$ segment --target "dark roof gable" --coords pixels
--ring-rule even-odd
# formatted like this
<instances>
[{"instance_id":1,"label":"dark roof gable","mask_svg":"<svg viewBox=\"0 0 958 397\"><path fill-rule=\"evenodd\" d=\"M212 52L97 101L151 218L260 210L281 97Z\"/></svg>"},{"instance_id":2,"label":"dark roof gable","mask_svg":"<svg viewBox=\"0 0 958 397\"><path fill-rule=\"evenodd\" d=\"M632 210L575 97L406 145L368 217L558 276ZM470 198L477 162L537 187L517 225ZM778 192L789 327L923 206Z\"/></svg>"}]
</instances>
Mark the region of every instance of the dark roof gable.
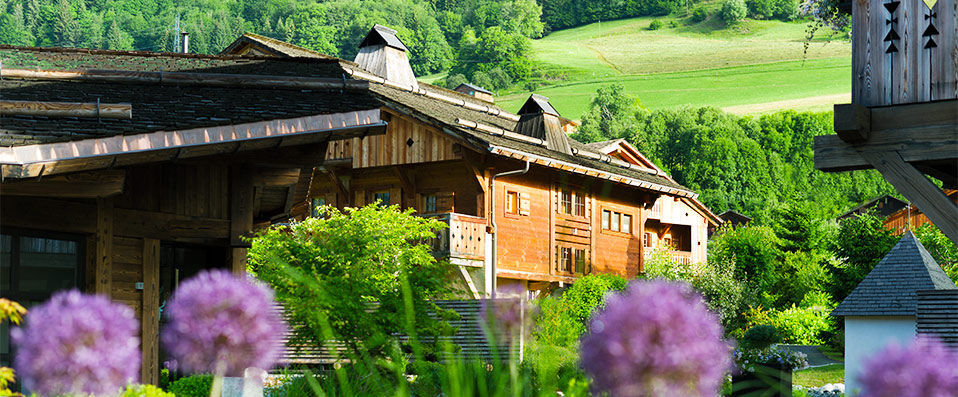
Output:
<instances>
[{"instance_id":1,"label":"dark roof gable","mask_svg":"<svg viewBox=\"0 0 958 397\"><path fill-rule=\"evenodd\" d=\"M912 316L916 315L917 295L918 290L945 290L956 289L955 285L922 245L911 231L907 231L901 239L864 279L832 312L832 316Z\"/></svg>"},{"instance_id":2,"label":"dark roof gable","mask_svg":"<svg viewBox=\"0 0 958 397\"><path fill-rule=\"evenodd\" d=\"M547 97L537 94L532 94L523 105L518 112L519 115L528 114L544 113L559 116L559 114L552 106L549 102Z\"/></svg>"},{"instance_id":3,"label":"dark roof gable","mask_svg":"<svg viewBox=\"0 0 958 397\"><path fill-rule=\"evenodd\" d=\"M492 95L493 94L491 91L487 90L482 87L468 83L463 83L458 86L454 89L458 92L461 87L465 87L474 91L476 91Z\"/></svg>"}]
</instances>

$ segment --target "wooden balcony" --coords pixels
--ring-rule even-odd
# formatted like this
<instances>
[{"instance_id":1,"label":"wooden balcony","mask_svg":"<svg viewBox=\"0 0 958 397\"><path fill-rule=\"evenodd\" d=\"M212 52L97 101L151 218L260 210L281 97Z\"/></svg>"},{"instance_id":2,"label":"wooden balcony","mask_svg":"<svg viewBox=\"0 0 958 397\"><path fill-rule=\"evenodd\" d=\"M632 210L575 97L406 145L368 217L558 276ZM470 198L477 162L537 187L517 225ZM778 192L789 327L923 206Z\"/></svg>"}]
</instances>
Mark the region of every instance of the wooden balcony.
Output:
<instances>
[{"instance_id":1,"label":"wooden balcony","mask_svg":"<svg viewBox=\"0 0 958 397\"><path fill-rule=\"evenodd\" d=\"M692 253L689 251L672 251L671 254L677 265L690 265L692 262Z\"/></svg>"},{"instance_id":2,"label":"wooden balcony","mask_svg":"<svg viewBox=\"0 0 958 397\"><path fill-rule=\"evenodd\" d=\"M438 234L436 238L429 240L434 252L437 257L449 258L455 265L482 266L485 258L486 219L479 217L455 213L444 213L428 216L448 224L448 228Z\"/></svg>"}]
</instances>

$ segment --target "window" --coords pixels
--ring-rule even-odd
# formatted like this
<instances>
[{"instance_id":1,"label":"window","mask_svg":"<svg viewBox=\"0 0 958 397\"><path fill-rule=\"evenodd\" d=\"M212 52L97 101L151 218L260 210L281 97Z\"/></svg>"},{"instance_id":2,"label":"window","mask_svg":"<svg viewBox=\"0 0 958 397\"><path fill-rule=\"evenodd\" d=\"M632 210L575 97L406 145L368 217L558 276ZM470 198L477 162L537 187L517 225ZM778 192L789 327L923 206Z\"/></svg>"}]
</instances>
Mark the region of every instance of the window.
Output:
<instances>
[{"instance_id":1,"label":"window","mask_svg":"<svg viewBox=\"0 0 958 397\"><path fill-rule=\"evenodd\" d=\"M511 214L519 214L519 194L514 191L508 191L506 194L505 212Z\"/></svg>"},{"instance_id":2,"label":"window","mask_svg":"<svg viewBox=\"0 0 958 397\"><path fill-rule=\"evenodd\" d=\"M437 212L437 195L424 195L423 212L426 213L432 213Z\"/></svg>"},{"instance_id":3,"label":"window","mask_svg":"<svg viewBox=\"0 0 958 397\"><path fill-rule=\"evenodd\" d=\"M560 212L567 214L572 214L572 193L568 190L562 190L560 194Z\"/></svg>"},{"instance_id":4,"label":"window","mask_svg":"<svg viewBox=\"0 0 958 397\"><path fill-rule=\"evenodd\" d=\"M374 194L374 200L376 200L380 201L380 205L382 206L386 206L390 205L390 193L388 192L378 192Z\"/></svg>"},{"instance_id":5,"label":"window","mask_svg":"<svg viewBox=\"0 0 958 397\"><path fill-rule=\"evenodd\" d=\"M580 274L585 274L586 270L586 251L581 249L575 249L575 273Z\"/></svg>"},{"instance_id":6,"label":"window","mask_svg":"<svg viewBox=\"0 0 958 397\"><path fill-rule=\"evenodd\" d=\"M664 239L665 246L670 248L674 248L672 246L672 239L668 237Z\"/></svg>"},{"instance_id":7,"label":"window","mask_svg":"<svg viewBox=\"0 0 958 397\"><path fill-rule=\"evenodd\" d=\"M586 212L585 195L578 192L575 196L575 216L586 216Z\"/></svg>"},{"instance_id":8,"label":"window","mask_svg":"<svg viewBox=\"0 0 958 397\"><path fill-rule=\"evenodd\" d=\"M34 232L17 232L5 229L0 236L0 289L3 293L3 297L16 301L28 309L32 306L47 300L54 291L82 287L83 274L82 270L83 250L84 245L81 237L75 236ZM9 322L3 322L0 326L0 365L8 366L12 358L9 340Z\"/></svg>"},{"instance_id":9,"label":"window","mask_svg":"<svg viewBox=\"0 0 958 397\"><path fill-rule=\"evenodd\" d=\"M558 247L559 255L559 270L565 272L572 273L574 269L573 266L573 252L572 248L568 247Z\"/></svg>"},{"instance_id":10,"label":"window","mask_svg":"<svg viewBox=\"0 0 958 397\"><path fill-rule=\"evenodd\" d=\"M325 197L315 197L317 198L312 198L311 203L311 217L320 217L320 208L327 204Z\"/></svg>"},{"instance_id":11,"label":"window","mask_svg":"<svg viewBox=\"0 0 958 397\"><path fill-rule=\"evenodd\" d=\"M632 233L632 223L633 217L632 215L609 210L602 210L601 228L604 230L608 230L630 234Z\"/></svg>"},{"instance_id":12,"label":"window","mask_svg":"<svg viewBox=\"0 0 958 397\"><path fill-rule=\"evenodd\" d=\"M651 233L647 232L643 234L643 246L646 247L652 247L652 240Z\"/></svg>"}]
</instances>

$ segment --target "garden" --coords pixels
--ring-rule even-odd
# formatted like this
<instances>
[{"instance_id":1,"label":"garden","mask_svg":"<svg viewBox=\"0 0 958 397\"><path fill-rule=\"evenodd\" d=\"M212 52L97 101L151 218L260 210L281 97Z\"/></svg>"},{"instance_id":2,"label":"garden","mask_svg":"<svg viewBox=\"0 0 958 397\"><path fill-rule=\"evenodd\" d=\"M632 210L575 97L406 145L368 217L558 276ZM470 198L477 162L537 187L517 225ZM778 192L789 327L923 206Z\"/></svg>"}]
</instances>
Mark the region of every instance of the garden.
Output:
<instances>
[{"instance_id":1,"label":"garden","mask_svg":"<svg viewBox=\"0 0 958 397\"><path fill-rule=\"evenodd\" d=\"M678 265L663 251L648 260L645 274L631 281L614 275L588 275L567 288L538 298L503 290L497 299L484 301L480 316L493 360L466 358L448 338L457 331L450 324L459 314L437 307L435 300L459 297L449 264L435 259L424 242L444 225L393 207L370 206L342 211L326 207L317 218L263 230L253 240L246 275L235 275L224 270L209 270L181 283L163 309L166 321L159 338L168 356L160 385L136 385L141 360L138 323L131 308L100 296L65 290L27 311L15 302L0 300L0 320L13 322L11 336L17 351L13 368L0 371L0 395L17 395L11 388L39 396L237 396L254 378L265 395L472 396L615 396L742 395L769 391L792 395L793 370L806 367L805 357L782 348L779 343L840 345L841 328L827 316L839 293L847 293L861 270L818 251L790 250L788 230L756 225L725 229L714 238L707 263ZM907 346L891 346L874 357L863 380L862 396L946 395L958 388L958 373L945 363L958 362L958 355L932 339ZM294 341L343 346L336 363L328 368L276 367L288 330ZM837 230L854 242L870 234L884 236L866 215L839 224ZM864 248L837 238L835 249ZM286 317L276 307L278 302L286 309Z\"/></svg>"}]
</instances>

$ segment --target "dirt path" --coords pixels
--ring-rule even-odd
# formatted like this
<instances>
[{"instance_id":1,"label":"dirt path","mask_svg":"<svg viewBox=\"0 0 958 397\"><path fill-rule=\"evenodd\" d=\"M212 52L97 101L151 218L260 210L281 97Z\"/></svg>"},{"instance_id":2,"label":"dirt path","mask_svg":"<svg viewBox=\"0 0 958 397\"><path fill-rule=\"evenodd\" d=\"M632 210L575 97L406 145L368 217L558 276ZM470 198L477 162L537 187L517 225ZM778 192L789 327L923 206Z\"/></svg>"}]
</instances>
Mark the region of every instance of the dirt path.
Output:
<instances>
[{"instance_id":1,"label":"dirt path","mask_svg":"<svg viewBox=\"0 0 958 397\"><path fill-rule=\"evenodd\" d=\"M744 105L732 106L723 108L724 111L735 114L763 113L786 109L797 109L808 108L818 106L830 107L830 105L837 103L851 103L851 93L845 94L836 94L802 98L789 100Z\"/></svg>"}]
</instances>

